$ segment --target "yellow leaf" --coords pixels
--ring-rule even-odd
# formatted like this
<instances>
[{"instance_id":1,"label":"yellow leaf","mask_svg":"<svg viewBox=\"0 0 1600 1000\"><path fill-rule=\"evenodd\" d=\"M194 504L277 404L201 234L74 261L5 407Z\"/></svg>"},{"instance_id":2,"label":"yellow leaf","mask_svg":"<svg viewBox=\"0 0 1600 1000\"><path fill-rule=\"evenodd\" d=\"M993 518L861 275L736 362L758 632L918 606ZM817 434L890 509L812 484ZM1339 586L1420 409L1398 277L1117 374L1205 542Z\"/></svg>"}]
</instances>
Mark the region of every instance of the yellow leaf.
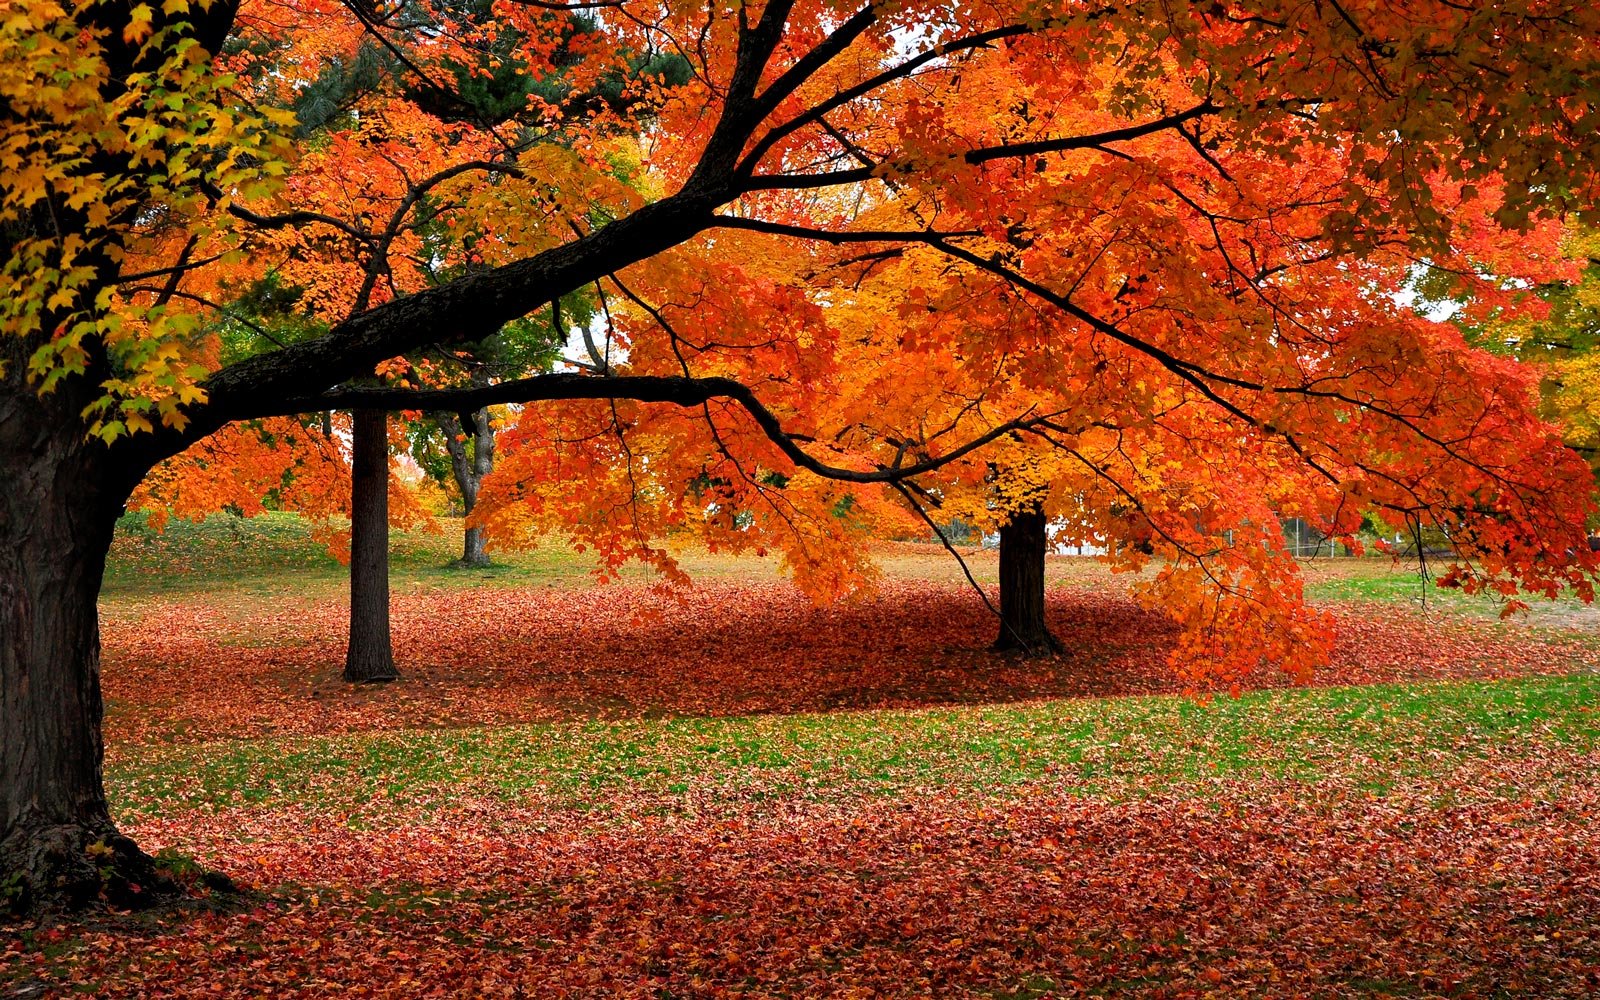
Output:
<instances>
[{"instance_id":1,"label":"yellow leaf","mask_svg":"<svg viewBox=\"0 0 1600 1000\"><path fill-rule=\"evenodd\" d=\"M138 4L131 11L128 25L123 29L123 41L130 44L136 44L142 42L152 34L153 10L149 4Z\"/></svg>"}]
</instances>

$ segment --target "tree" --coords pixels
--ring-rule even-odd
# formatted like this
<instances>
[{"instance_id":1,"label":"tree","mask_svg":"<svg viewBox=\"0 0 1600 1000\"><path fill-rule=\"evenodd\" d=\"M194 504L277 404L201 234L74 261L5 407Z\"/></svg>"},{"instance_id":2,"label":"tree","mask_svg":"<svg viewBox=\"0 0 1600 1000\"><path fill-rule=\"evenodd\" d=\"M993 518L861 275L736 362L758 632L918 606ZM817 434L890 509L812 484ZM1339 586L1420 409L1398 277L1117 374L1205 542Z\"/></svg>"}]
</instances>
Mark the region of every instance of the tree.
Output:
<instances>
[{"instance_id":1,"label":"tree","mask_svg":"<svg viewBox=\"0 0 1600 1000\"><path fill-rule=\"evenodd\" d=\"M464 567L488 566L487 532L472 518L483 482L494 469L498 417L485 406L466 412L436 411L410 426L411 453L426 473L443 486L454 488L461 499L461 510L467 521L463 534L463 553L457 564ZM485 388L498 381L551 371L566 340L565 321L588 322L591 312L581 296L568 296L565 310L559 302L538 318L512 322L481 342L457 346L448 356L448 364L440 363L428 367L429 384L434 388L463 387Z\"/></svg>"},{"instance_id":2,"label":"tree","mask_svg":"<svg viewBox=\"0 0 1600 1000\"><path fill-rule=\"evenodd\" d=\"M149 861L113 827L101 783L96 595L115 517L152 467L235 423L338 410L464 411L516 402L523 468L568 459L594 476L582 510L568 502L596 537L672 568L646 532L682 524L730 547L781 541L798 580L823 595L867 579L849 544L886 483L913 495L916 476L968 477L1019 448L1061 471L1051 486L1123 499L1095 528L1147 532L1165 563L1151 592L1185 627L1179 662L1202 680L1269 658L1306 667L1326 645L1261 500L1263 482L1293 479L1304 514L1341 537L1373 506L1448 525L1471 560L1456 579L1474 588L1591 591L1580 525L1589 508L1589 474L1533 411L1530 377L1421 318L1400 316L1388 294L1419 254L1450 258L1450 225L1435 180L1504 185L1497 221L1512 228L1596 204L1599 141L1589 123L1600 12L1576 0L1530 0L1482 8L1440 0L1381 0L1356 11L1267 0L1216 3L748 4L636 4L602 10L577 46L567 14L534 2L493 8L521 59L541 73L559 49L577 94L672 50L688 63L687 82L670 93L648 74L619 85L629 107L650 104L658 124L636 140L613 104L593 101L580 128L558 109L568 141L555 145L432 113L415 98L455 105L448 66L474 65L482 33L442 31L406 52L402 81L380 81L383 106L315 144L295 147L289 97L314 83L322 54L396 45L394 25L368 4L276 3L269 14L223 0L127 5L42 0L0 19L0 237L10 293L0 305L0 452L9 474L0 491L0 879L24 905L136 900L161 884ZM482 337L581 287L606 293L624 349L606 373L556 372L475 387L430 390L359 385L397 358ZM224 363L210 307L232 284L270 269L305 290L327 332ZM894 290L898 323L838 336L857 283L895 266L941 279ZM474 265L441 282L414 220L419 209L480 230ZM919 428L909 414L932 398L953 420ZM618 181L618 162L640 171L641 184ZM1225 529L1251 542L1218 550Z\"/></svg>"},{"instance_id":3,"label":"tree","mask_svg":"<svg viewBox=\"0 0 1600 1000\"><path fill-rule=\"evenodd\" d=\"M363 683L386 682L399 678L392 651L390 625L388 529L389 465L387 415L382 409L359 409L354 412L352 440L351 485L350 630L343 676L348 681Z\"/></svg>"},{"instance_id":4,"label":"tree","mask_svg":"<svg viewBox=\"0 0 1600 1000\"><path fill-rule=\"evenodd\" d=\"M999 633L992 648L998 652L1017 652L1028 654L1060 652L1063 647L1049 629L1045 613L1045 565L1048 546L1047 517L1042 503L1036 502L1015 512L1000 526L999 555L1000 622Z\"/></svg>"},{"instance_id":5,"label":"tree","mask_svg":"<svg viewBox=\"0 0 1600 1000\"><path fill-rule=\"evenodd\" d=\"M1563 427L1566 440L1600 469L1600 329L1600 234L1594 228L1570 225L1546 230L1536 245L1507 248L1491 238L1477 239L1469 272L1432 266L1419 269L1414 289L1419 311L1446 313L1470 341L1492 352L1514 357L1534 366L1542 374L1541 395L1544 411Z\"/></svg>"},{"instance_id":6,"label":"tree","mask_svg":"<svg viewBox=\"0 0 1600 1000\"><path fill-rule=\"evenodd\" d=\"M401 79L408 57L401 47L423 32L487 30L488 46L473 63L449 58L441 63L454 79L453 90L423 86L410 96L437 116L491 126L516 119L534 83L514 52L516 35L485 21L486 4L471 4L460 10L423 11L403 24L401 36L382 45L363 37L354 52L334 53L292 101L299 137L347 139L363 113L384 115L384 104L370 100L373 95L385 96L383 81ZM349 640L343 675L348 682L388 682L400 676L393 657L389 612L388 421L382 411L357 411L352 422L350 604ZM420 270L436 281L447 279L450 268L438 265L460 255L449 253L450 236L426 197L403 185L391 192L380 190L368 198L377 205L396 212L388 228L389 242L399 235L407 198L417 202L417 219L405 231L419 241ZM438 417L467 513L471 512L481 477L492 468L493 440L488 432L487 409L479 408L472 421L474 458L469 462L462 453L461 426L448 414ZM365 273L345 317L366 309L385 265L374 243L359 241L354 249ZM481 528L467 527L463 564L484 565L487 561ZM501 332L476 347L481 355L493 339L504 356L515 340ZM357 141L372 147L396 144L388 135ZM380 152L391 168L405 174L395 157Z\"/></svg>"},{"instance_id":7,"label":"tree","mask_svg":"<svg viewBox=\"0 0 1600 1000\"><path fill-rule=\"evenodd\" d=\"M484 477L493 471L495 439L488 408L481 407L469 414L438 413L433 417L444 437L452 475L462 499L463 514L470 520L464 530L463 552L458 564L464 567L480 567L489 565L486 533L482 527L470 522Z\"/></svg>"}]
</instances>

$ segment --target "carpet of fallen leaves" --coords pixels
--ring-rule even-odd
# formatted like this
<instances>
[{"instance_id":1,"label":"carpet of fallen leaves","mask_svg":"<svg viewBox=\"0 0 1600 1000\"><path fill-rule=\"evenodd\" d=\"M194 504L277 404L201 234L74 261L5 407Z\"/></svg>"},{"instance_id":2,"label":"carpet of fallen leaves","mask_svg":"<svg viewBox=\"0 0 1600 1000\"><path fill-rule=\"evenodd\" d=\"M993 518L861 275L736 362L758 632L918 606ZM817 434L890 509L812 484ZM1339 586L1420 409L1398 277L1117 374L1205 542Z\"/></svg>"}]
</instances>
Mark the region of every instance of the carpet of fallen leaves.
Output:
<instances>
[{"instance_id":1,"label":"carpet of fallen leaves","mask_svg":"<svg viewBox=\"0 0 1600 1000\"><path fill-rule=\"evenodd\" d=\"M1083 795L1079 785L1048 774L992 791L908 784L885 793L810 798L759 791L703 810L611 784L588 805L474 795L383 809L267 802L139 813L127 830L149 849L171 850L225 870L252 891L232 908L0 930L0 994L117 997L806 997L1507 997L1589 997L1600 994L1600 748L1535 734L1468 753L1441 775L1404 774L1377 791L1356 771L1317 779L1210 777L1138 794ZM1163 663L1173 632L1114 588L1067 586L1051 590L1052 622L1071 653L1055 660L1006 660L983 652L994 626L979 603L952 583L896 579L870 600L818 610L781 583L712 582L678 601L638 587L415 590L396 596L395 635L405 680L384 689L352 689L337 682L345 625L338 595L195 594L112 602L105 619L108 756L123 761L179 744L468 725L905 708L1176 691ZM1513 677L1593 671L1596 650L1581 637L1387 605L1338 605L1339 653L1318 684ZM1258 686L1286 683L1263 671Z\"/></svg>"},{"instance_id":2,"label":"carpet of fallen leaves","mask_svg":"<svg viewBox=\"0 0 1600 1000\"><path fill-rule=\"evenodd\" d=\"M594 826L567 813L465 810L392 828L357 830L281 812L234 812L155 823L137 832L148 841L178 843L279 894L242 912L174 916L141 927L44 932L77 936L71 963L33 959L43 981L70 982L98 996L1012 996L1315 996L1592 997L1600 984L1600 804L1593 783L1539 803L1489 799L1439 808L1434 786L1395 789L1378 799L1347 788L1257 787L1117 804L1071 799L1043 785L998 803L929 795L915 801L792 808L753 818L646 817ZM1521 762L1471 777L1518 781Z\"/></svg>"},{"instance_id":3,"label":"carpet of fallen leaves","mask_svg":"<svg viewBox=\"0 0 1600 1000\"><path fill-rule=\"evenodd\" d=\"M972 593L955 584L893 579L867 600L817 609L786 583L707 583L678 598L641 587L442 589L396 595L392 631L404 681L387 689L352 688L340 681L348 614L339 594L314 597L184 596L117 605L103 622L108 743L118 744L567 719L718 715L903 707L1047 698L1165 693L1183 690L1165 662L1175 633L1168 621L1115 591L1062 586L1050 591L1051 626L1070 652L1061 658L1028 661L987 654L994 620ZM1595 650L1580 637L1552 638L1520 626L1404 607L1350 604L1339 607L1336 660L1315 678L1318 684L1356 684L1402 680L1501 677L1562 673L1593 660ZM1283 674L1264 668L1252 687L1288 684Z\"/></svg>"}]
</instances>

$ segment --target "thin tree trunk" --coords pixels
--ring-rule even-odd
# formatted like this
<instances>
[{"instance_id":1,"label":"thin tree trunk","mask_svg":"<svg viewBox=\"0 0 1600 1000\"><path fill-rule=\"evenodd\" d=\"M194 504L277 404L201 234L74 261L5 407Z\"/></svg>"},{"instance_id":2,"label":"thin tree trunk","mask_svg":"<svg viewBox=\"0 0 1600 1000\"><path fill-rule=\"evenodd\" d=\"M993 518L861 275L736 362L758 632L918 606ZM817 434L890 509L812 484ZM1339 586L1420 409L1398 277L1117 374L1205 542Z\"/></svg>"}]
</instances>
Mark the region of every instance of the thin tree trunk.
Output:
<instances>
[{"instance_id":1,"label":"thin tree trunk","mask_svg":"<svg viewBox=\"0 0 1600 1000\"><path fill-rule=\"evenodd\" d=\"M1000 530L999 565L1001 628L992 649L998 652L1018 652L1028 655L1043 655L1062 651L1061 645L1049 630L1045 616L1045 562L1048 539L1046 516L1041 505L1037 504L1014 515Z\"/></svg>"},{"instance_id":2,"label":"thin tree trunk","mask_svg":"<svg viewBox=\"0 0 1600 1000\"><path fill-rule=\"evenodd\" d=\"M474 509L483 479L492 472L495 452L495 442L488 409L481 408L473 414L474 421L473 460L470 495L463 490L465 512L469 517ZM490 561L486 549L487 537L483 527L471 526L466 529L463 562L476 566L488 565Z\"/></svg>"},{"instance_id":3,"label":"thin tree trunk","mask_svg":"<svg viewBox=\"0 0 1600 1000\"><path fill-rule=\"evenodd\" d=\"M348 681L364 683L393 681L399 676L393 657L390 630L388 534L388 452L386 412L379 410L359 410L354 413L352 441L352 471L350 589L350 622L349 641L343 677Z\"/></svg>"},{"instance_id":4,"label":"thin tree trunk","mask_svg":"<svg viewBox=\"0 0 1600 1000\"><path fill-rule=\"evenodd\" d=\"M495 444L487 408L481 408L470 415L470 423L465 424L456 414L441 413L434 416L443 431L454 477L462 497L463 513L469 517L474 509L483 478L493 470ZM473 526L464 530L463 554L458 564L471 567L486 566L491 563L486 550L486 534L482 528ZM470 434L472 440L471 451L469 455L466 438Z\"/></svg>"}]
</instances>

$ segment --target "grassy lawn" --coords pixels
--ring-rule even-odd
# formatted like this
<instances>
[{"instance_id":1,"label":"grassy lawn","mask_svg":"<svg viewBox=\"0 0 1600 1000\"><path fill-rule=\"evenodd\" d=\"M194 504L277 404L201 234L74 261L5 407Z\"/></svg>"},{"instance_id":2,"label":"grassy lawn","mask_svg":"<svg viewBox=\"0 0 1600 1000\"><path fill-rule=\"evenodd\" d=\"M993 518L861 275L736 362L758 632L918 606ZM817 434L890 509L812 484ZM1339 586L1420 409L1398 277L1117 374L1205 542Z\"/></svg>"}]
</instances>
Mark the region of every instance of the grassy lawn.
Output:
<instances>
[{"instance_id":1,"label":"grassy lawn","mask_svg":"<svg viewBox=\"0 0 1600 1000\"><path fill-rule=\"evenodd\" d=\"M104 591L111 598L129 598L223 588L262 596L292 589L333 590L344 587L348 571L323 543L313 538L306 522L297 515L271 512L248 518L216 513L199 522L171 519L160 532L150 528L141 513L122 517L107 568ZM466 569L450 565L459 555L460 519L441 519L440 530L394 530L391 535L391 570L396 585L475 586L487 583L508 586L557 581L584 581L594 565L561 543L500 557L491 568Z\"/></svg>"},{"instance_id":2,"label":"grassy lawn","mask_svg":"<svg viewBox=\"0 0 1600 1000\"><path fill-rule=\"evenodd\" d=\"M142 513L122 518L106 574L105 595L113 600L221 589L257 596L291 592L334 592L344 588L348 571L297 515L269 512L249 519L218 513L200 522L172 520L159 532L149 528ZM459 555L461 519L442 517L433 527L391 532L391 576L396 589L556 586L589 586L595 560L554 537L529 550L492 553L493 566L467 569L452 564ZM1380 603L1496 618L1501 606L1488 596L1471 597L1423 582L1414 563L1375 556L1362 558L1324 557L1303 561L1307 597L1314 601ZM876 557L887 578L963 582L961 568L942 548L932 543L880 544ZM779 580L781 575L776 558L719 556L689 546L677 554L686 570L697 580ZM1052 557L1047 574L1052 584L1123 589L1130 577L1113 575L1090 558ZM1587 621L1588 609L1571 597L1552 602L1533 599L1533 620L1553 624L1576 615ZM997 584L997 553L975 546L958 548L980 584ZM623 569L624 581L650 582L655 575L636 566Z\"/></svg>"},{"instance_id":3,"label":"grassy lawn","mask_svg":"<svg viewBox=\"0 0 1600 1000\"><path fill-rule=\"evenodd\" d=\"M1431 579L1423 580L1416 563L1381 557L1326 558L1303 561L1302 568L1306 580L1305 595L1314 602L1348 602L1394 606L1476 618L1499 619L1504 604L1492 595L1467 595L1456 589L1439 588ZM1531 607L1514 618L1542 627L1600 631L1600 614L1570 593L1552 601L1536 596L1523 598ZM1442 573L1446 564L1435 557L1429 561L1429 573Z\"/></svg>"},{"instance_id":4,"label":"grassy lawn","mask_svg":"<svg viewBox=\"0 0 1600 1000\"><path fill-rule=\"evenodd\" d=\"M1111 799L1158 794L1204 795L1219 781L1335 781L1378 790L1399 779L1446 779L1473 761L1501 754L1594 749L1600 742L1600 676L1582 675L1482 683L1436 683L1254 692L1202 702L1181 696L1053 701L1002 708L861 712L408 731L343 737L202 744L120 760L107 776L127 823L189 810L253 806L303 809L381 823L384 813L448 803L454 795L593 811L625 800L663 808L736 808L750 801L892 798L933 789L985 796L1019 783L1045 781L1065 794Z\"/></svg>"}]
</instances>

